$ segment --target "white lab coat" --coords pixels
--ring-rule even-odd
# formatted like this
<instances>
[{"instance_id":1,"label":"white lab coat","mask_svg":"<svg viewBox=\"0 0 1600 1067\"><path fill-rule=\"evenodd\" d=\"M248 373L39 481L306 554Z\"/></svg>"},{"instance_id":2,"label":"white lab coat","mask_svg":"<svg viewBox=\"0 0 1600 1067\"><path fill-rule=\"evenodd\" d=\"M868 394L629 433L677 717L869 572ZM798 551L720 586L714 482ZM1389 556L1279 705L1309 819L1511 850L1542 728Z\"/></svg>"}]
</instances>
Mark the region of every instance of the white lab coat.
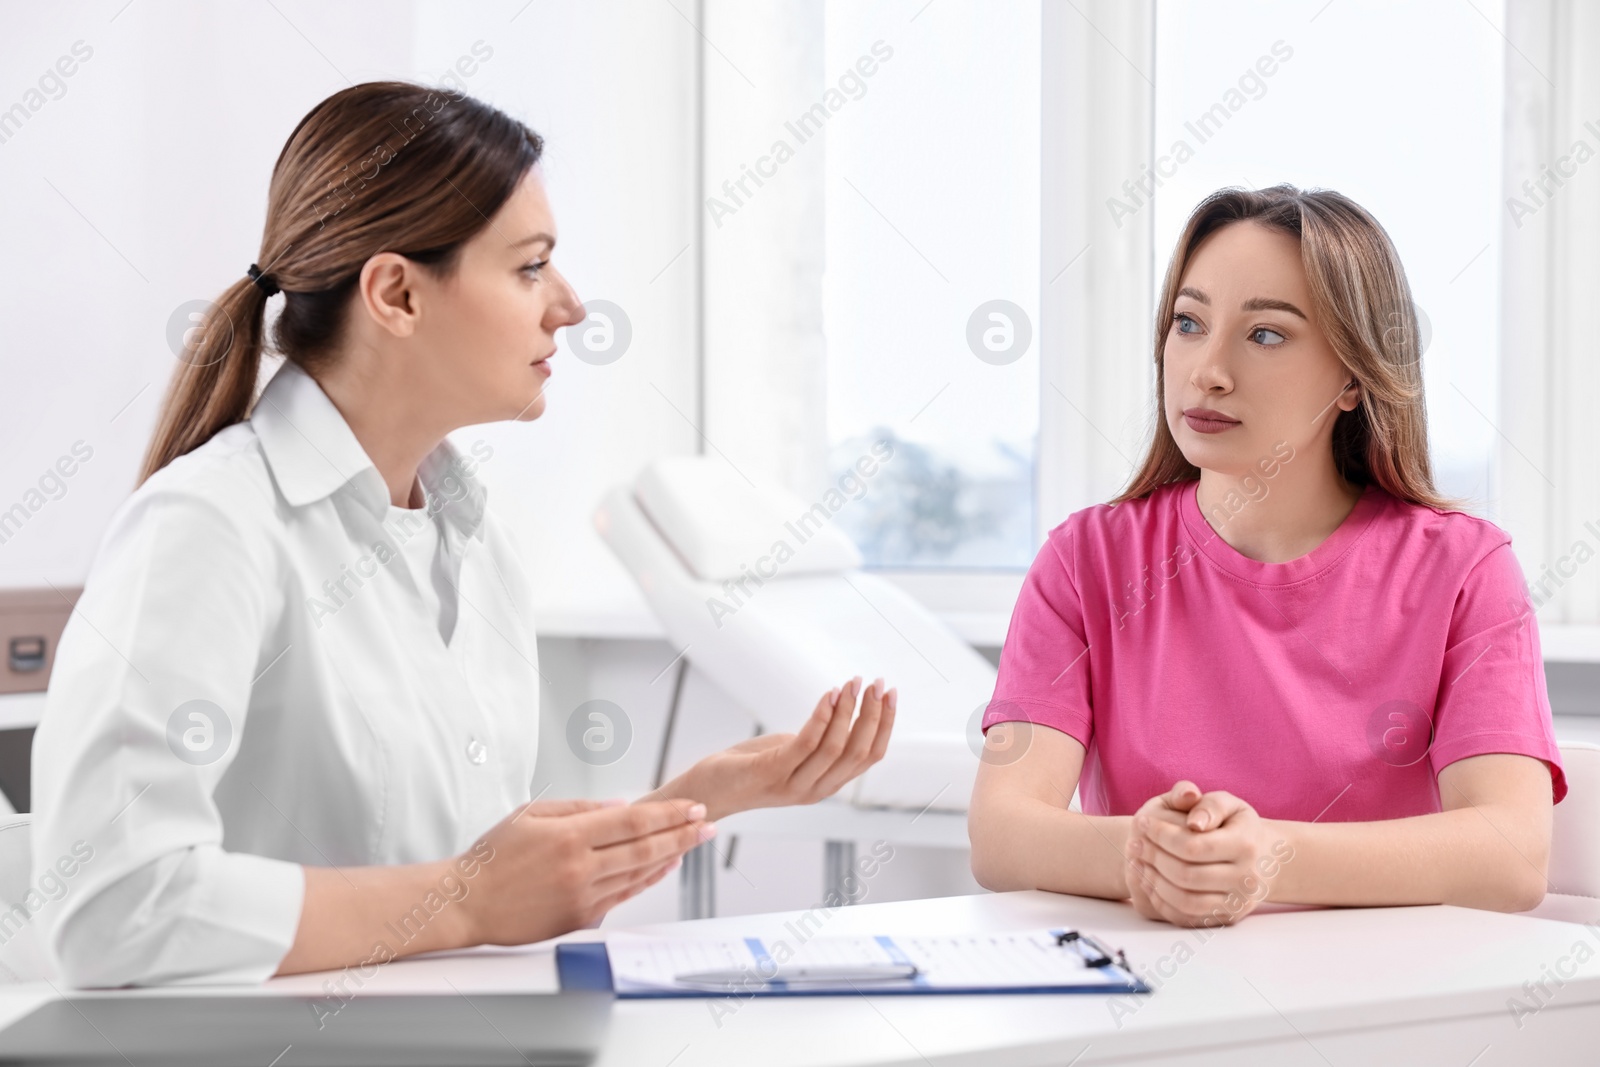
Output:
<instances>
[{"instance_id":1,"label":"white lab coat","mask_svg":"<svg viewBox=\"0 0 1600 1067\"><path fill-rule=\"evenodd\" d=\"M459 853L530 794L537 749L539 675L528 584L508 536L485 511L486 492L471 473L493 451L483 442L463 454L446 440L418 473L431 498L441 501L449 563L457 570L458 619L447 646L384 519L389 507L386 485L337 409L308 374L287 361L266 387L249 421L225 429L148 480L115 513L58 650L32 762L34 871L76 855L66 893L34 915L66 979L77 986L262 980L271 975L294 940L304 893L302 865L334 866L431 861Z\"/></svg>"}]
</instances>

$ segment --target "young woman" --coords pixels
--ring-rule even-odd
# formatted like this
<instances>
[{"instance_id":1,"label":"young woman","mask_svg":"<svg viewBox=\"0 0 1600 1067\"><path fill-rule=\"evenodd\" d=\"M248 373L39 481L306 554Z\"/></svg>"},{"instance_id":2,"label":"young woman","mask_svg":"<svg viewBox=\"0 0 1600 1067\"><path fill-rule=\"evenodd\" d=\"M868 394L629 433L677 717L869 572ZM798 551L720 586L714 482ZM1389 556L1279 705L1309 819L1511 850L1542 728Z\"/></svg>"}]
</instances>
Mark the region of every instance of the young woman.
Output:
<instances>
[{"instance_id":1,"label":"young woman","mask_svg":"<svg viewBox=\"0 0 1600 1067\"><path fill-rule=\"evenodd\" d=\"M368 83L337 93L314 108L291 134L273 172L259 264L221 295L178 367L137 489L114 517L59 650L33 756L34 869L72 867L68 893L37 917L67 979L78 986L263 979L274 974L373 964L417 952L484 943L525 944L589 925L661 878L726 815L746 808L811 802L831 794L885 754L898 697L858 678L823 696L799 733L764 736L710 756L638 803L529 799L538 743L539 672L528 581L472 470L492 451L458 452L445 435L462 426L540 416L557 330L583 320L579 298L552 262L556 232L539 173L540 137L481 102L402 83ZM272 340L286 359L255 400L267 301L284 293Z\"/></svg>"},{"instance_id":2,"label":"young woman","mask_svg":"<svg viewBox=\"0 0 1600 1067\"><path fill-rule=\"evenodd\" d=\"M1284 186L1252 192L1224 190L1203 201L1188 221L1167 272L1155 333L1155 440L1131 485L1110 503L1081 510L1051 531L1028 574L1004 645L970 817L974 875L989 889L1039 888L1130 901L1143 916L1186 926L1234 923L1264 900L1315 905L1453 904L1507 911L1531 909L1544 897L1553 805L1567 790L1552 727L1536 625L1508 535L1436 494L1430 475L1417 322L1401 263L1380 224L1345 196ZM1083 812L1068 808L1076 787Z\"/></svg>"}]
</instances>

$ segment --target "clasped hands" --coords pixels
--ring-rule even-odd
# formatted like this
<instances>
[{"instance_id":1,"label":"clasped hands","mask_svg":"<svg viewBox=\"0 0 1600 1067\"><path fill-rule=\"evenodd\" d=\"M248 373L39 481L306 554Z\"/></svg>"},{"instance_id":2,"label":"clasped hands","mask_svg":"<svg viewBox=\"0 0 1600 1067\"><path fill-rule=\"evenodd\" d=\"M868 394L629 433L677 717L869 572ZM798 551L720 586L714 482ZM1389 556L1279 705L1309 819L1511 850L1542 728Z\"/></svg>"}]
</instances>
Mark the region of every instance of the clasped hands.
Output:
<instances>
[{"instance_id":1,"label":"clasped hands","mask_svg":"<svg viewBox=\"0 0 1600 1067\"><path fill-rule=\"evenodd\" d=\"M1293 850L1247 802L1225 791L1202 792L1194 783L1182 779L1167 792L1150 799L1134 814L1127 845L1125 869L1131 902L1140 915L1188 927L1232 925L1266 900L1283 864L1293 858Z\"/></svg>"}]
</instances>

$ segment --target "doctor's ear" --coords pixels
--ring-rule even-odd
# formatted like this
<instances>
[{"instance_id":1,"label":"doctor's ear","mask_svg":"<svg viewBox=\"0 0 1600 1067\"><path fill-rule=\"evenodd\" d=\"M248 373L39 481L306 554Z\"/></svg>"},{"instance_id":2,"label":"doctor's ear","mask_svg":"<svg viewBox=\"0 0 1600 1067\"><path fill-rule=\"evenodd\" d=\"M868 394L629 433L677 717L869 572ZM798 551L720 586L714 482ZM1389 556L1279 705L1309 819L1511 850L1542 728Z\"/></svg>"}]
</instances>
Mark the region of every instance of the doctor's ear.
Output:
<instances>
[{"instance_id":1,"label":"doctor's ear","mask_svg":"<svg viewBox=\"0 0 1600 1067\"><path fill-rule=\"evenodd\" d=\"M408 337L415 331L421 266L398 253L384 252L375 255L366 262L357 280L356 307L362 309L379 328L397 337Z\"/></svg>"}]
</instances>

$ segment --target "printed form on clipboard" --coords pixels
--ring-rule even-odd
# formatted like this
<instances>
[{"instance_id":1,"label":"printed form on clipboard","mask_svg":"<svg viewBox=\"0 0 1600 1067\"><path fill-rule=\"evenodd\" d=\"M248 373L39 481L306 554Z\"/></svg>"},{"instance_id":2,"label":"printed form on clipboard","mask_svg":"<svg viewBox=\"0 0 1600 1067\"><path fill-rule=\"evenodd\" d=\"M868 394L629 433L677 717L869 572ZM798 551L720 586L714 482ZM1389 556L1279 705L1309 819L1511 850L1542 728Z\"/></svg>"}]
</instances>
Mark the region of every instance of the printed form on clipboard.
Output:
<instances>
[{"instance_id":1,"label":"printed form on clipboard","mask_svg":"<svg viewBox=\"0 0 1600 1067\"><path fill-rule=\"evenodd\" d=\"M1114 953L1088 934L1059 929L950 934L855 936L813 936L797 943L789 939L675 937L617 932L605 942L566 942L555 946L562 988L611 988L619 998L884 994L1148 993L1151 989L1132 971L1121 951Z\"/></svg>"}]
</instances>

